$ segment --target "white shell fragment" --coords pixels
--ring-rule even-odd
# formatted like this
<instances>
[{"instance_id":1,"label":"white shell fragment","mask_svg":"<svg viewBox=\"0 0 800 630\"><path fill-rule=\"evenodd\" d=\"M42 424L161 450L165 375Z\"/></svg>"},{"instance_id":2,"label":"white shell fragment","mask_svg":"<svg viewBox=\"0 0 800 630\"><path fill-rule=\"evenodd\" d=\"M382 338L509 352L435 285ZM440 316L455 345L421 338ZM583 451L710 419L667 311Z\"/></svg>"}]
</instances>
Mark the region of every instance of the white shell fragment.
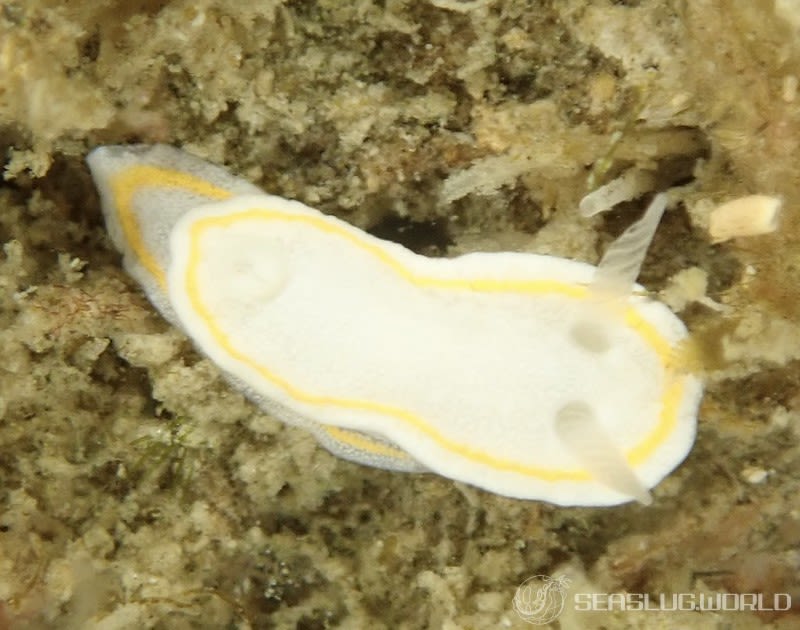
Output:
<instances>
[{"instance_id":1,"label":"white shell fragment","mask_svg":"<svg viewBox=\"0 0 800 630\"><path fill-rule=\"evenodd\" d=\"M633 500L649 503L651 489L684 459L694 440L701 384L681 360L685 326L662 304L634 294L634 278L667 200L658 196L643 218L612 246L599 272L591 265L550 256L515 253L474 253L451 259L429 259L296 202L264 194L251 185L172 147L99 147L88 158L113 240L123 253L125 265L160 310L185 331L243 392L279 419L308 428L330 451L357 462L397 470L428 470L510 497L544 500L563 505L611 505Z\"/></svg>"},{"instance_id":2,"label":"white shell fragment","mask_svg":"<svg viewBox=\"0 0 800 630\"><path fill-rule=\"evenodd\" d=\"M734 238L767 234L773 232L777 229L782 203L780 198L764 195L750 195L723 203L711 212L709 220L709 232L713 243L718 243Z\"/></svg>"}]
</instances>

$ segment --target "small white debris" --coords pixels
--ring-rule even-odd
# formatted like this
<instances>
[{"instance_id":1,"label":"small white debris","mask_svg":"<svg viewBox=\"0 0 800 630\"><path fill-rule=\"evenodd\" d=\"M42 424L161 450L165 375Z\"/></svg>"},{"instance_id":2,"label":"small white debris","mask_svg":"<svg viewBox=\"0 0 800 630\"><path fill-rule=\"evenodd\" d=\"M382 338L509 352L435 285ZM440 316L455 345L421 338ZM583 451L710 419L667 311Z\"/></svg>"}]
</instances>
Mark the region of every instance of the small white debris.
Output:
<instances>
[{"instance_id":1,"label":"small white debris","mask_svg":"<svg viewBox=\"0 0 800 630\"><path fill-rule=\"evenodd\" d=\"M16 302L21 302L25 300L30 296L34 294L38 289L38 285L32 285L21 291L15 292L11 298Z\"/></svg>"},{"instance_id":2,"label":"small white debris","mask_svg":"<svg viewBox=\"0 0 800 630\"><path fill-rule=\"evenodd\" d=\"M58 253L58 265L60 270L63 274L65 279L68 284L73 284L82 279L84 275L83 270L87 263L79 258L70 256L68 253Z\"/></svg>"},{"instance_id":3,"label":"small white debris","mask_svg":"<svg viewBox=\"0 0 800 630\"><path fill-rule=\"evenodd\" d=\"M468 168L452 173L443 183L441 193L442 200L447 204L473 193L481 195L488 195L492 194L504 185L511 183L520 175L530 170L530 166L526 160L518 156L506 155L499 155L478 159Z\"/></svg>"},{"instance_id":4,"label":"small white debris","mask_svg":"<svg viewBox=\"0 0 800 630\"><path fill-rule=\"evenodd\" d=\"M770 427L779 430L785 429L790 426L796 427L800 422L800 413L793 411L779 405L771 415L769 419Z\"/></svg>"},{"instance_id":5,"label":"small white debris","mask_svg":"<svg viewBox=\"0 0 800 630\"><path fill-rule=\"evenodd\" d=\"M790 74L783 77L782 86L782 98L784 102L789 103L794 102L798 91L798 76Z\"/></svg>"},{"instance_id":6,"label":"small white debris","mask_svg":"<svg viewBox=\"0 0 800 630\"><path fill-rule=\"evenodd\" d=\"M741 476L746 482L755 485L760 484L766 481L769 475L768 471L759 467L751 466L747 466L742 471Z\"/></svg>"},{"instance_id":7,"label":"small white debris","mask_svg":"<svg viewBox=\"0 0 800 630\"><path fill-rule=\"evenodd\" d=\"M713 210L710 215L709 224L709 232L714 243L719 243L737 237L761 235L773 232L777 229L782 202L780 198L764 195L749 195L724 203Z\"/></svg>"},{"instance_id":8,"label":"small white debris","mask_svg":"<svg viewBox=\"0 0 800 630\"><path fill-rule=\"evenodd\" d=\"M438 8L448 10L459 13L468 13L471 11L485 7L489 4L489 0L473 0L464 2L460 2L456 0L429 0L430 4Z\"/></svg>"},{"instance_id":9,"label":"small white debris","mask_svg":"<svg viewBox=\"0 0 800 630\"><path fill-rule=\"evenodd\" d=\"M717 312L724 312L727 308L724 304L720 304L707 296L708 276L704 270L698 267L691 267L679 271L671 277L668 284L660 293L660 298L676 313L682 311L691 303L697 302Z\"/></svg>"}]
</instances>

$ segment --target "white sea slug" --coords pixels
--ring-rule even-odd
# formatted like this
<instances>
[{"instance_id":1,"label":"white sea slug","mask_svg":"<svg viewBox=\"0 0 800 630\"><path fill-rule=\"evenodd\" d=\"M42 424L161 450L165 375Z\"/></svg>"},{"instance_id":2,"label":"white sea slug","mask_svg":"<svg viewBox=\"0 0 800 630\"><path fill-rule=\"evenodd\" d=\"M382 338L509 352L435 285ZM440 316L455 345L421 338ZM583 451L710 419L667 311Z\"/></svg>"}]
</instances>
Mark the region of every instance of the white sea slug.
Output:
<instances>
[{"instance_id":1,"label":"white sea slug","mask_svg":"<svg viewBox=\"0 0 800 630\"><path fill-rule=\"evenodd\" d=\"M649 491L684 459L694 440L701 384L681 359L686 327L663 305L644 296L634 280L667 201L657 195L643 216L611 246L598 267L557 257L517 253L474 253L450 259L428 259L294 201L264 194L253 185L176 148L159 146L102 146L88 156L111 237L123 255L124 264L158 309L226 373L231 382L272 415L310 430L331 452L356 462L395 470L430 471L504 495L565 505L611 505L633 500L650 503Z\"/></svg>"}]
</instances>

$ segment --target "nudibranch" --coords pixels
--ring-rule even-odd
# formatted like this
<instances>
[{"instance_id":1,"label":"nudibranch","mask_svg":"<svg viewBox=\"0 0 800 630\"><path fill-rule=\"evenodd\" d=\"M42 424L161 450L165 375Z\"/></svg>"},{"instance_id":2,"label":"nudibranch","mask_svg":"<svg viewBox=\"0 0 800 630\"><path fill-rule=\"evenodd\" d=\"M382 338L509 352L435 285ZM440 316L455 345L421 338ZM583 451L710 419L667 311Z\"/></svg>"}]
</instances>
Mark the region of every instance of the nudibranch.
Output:
<instances>
[{"instance_id":1,"label":"nudibranch","mask_svg":"<svg viewBox=\"0 0 800 630\"><path fill-rule=\"evenodd\" d=\"M693 444L702 384L683 356L687 331L682 322L664 305L645 296L635 279L667 201L658 194L640 219L616 240L597 266L551 256L522 253L473 253L449 259L428 259L295 201L269 195L225 170L170 146L100 146L88 158L111 238L123 255L123 264L166 318L181 328L242 392L275 417L310 430L329 451L355 462L394 470L429 471L510 497L543 500L562 505L613 505L633 500L650 503L650 490L683 460Z\"/></svg>"}]
</instances>

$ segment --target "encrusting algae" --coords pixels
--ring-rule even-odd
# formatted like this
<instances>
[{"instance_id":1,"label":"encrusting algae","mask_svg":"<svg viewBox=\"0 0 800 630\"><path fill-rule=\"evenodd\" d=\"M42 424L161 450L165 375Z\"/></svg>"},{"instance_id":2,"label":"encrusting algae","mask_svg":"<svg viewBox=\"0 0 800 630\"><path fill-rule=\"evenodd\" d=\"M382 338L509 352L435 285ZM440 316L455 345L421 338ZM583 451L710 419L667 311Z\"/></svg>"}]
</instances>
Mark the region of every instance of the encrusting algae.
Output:
<instances>
[{"instance_id":1,"label":"encrusting algae","mask_svg":"<svg viewBox=\"0 0 800 630\"><path fill-rule=\"evenodd\" d=\"M522 0L237 3L224 0L71 3L25 0L0 5L0 141L5 159L0 218L0 627L529 628L512 606L516 588L532 575L567 576L571 593L787 593L798 596L800 517L787 498L797 496L800 341L800 195L797 15L792 2L756 3L645 1L631 4L578 0L533 5ZM425 252L522 251L595 262L647 204L647 195L668 188L671 200L642 269L641 283L677 309L702 357L706 390L700 410L697 443L684 464L657 487L650 507L568 508L501 497L428 474L396 474L334 459L305 434L262 413L226 384L219 371L156 313L124 272L105 231L84 156L97 145L166 142L221 165L270 193L300 201L398 242L426 228L437 236ZM711 621L744 627L793 627L796 611L576 612L567 601L560 627L706 627ZM714 244L707 229L710 208L751 194L780 198L784 207L775 232ZM582 197L628 173L639 188L608 212L587 220L578 213ZM487 373L487 388L503 377Z\"/></svg>"}]
</instances>

